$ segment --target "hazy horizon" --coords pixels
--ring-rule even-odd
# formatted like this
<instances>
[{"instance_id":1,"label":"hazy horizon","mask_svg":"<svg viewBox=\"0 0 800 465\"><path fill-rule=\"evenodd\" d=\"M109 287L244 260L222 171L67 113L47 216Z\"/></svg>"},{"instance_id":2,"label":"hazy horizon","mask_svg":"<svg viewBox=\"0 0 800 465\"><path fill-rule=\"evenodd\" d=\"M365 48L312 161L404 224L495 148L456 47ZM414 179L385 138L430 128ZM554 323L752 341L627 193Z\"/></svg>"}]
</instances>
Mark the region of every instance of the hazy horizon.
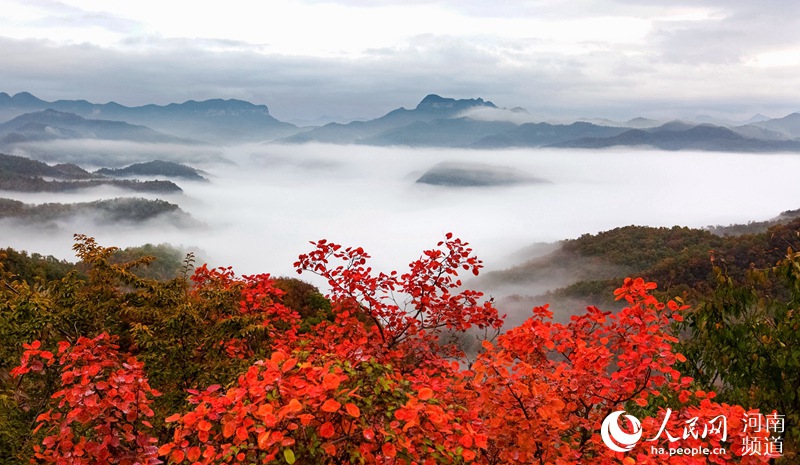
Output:
<instances>
[{"instance_id":1,"label":"hazy horizon","mask_svg":"<svg viewBox=\"0 0 800 465\"><path fill-rule=\"evenodd\" d=\"M800 110L800 38L797 33L800 4L787 0L763 2L725 2L721 0L632 2L625 0L559 2L554 0L523 1L500 5L495 2L438 0L364 2L360 0L277 0L260 9L242 0L213 4L179 2L97 2L93 0L34 1L0 0L0 47L4 68L0 89L11 94L25 90L46 100L85 99L100 103L112 101L131 106L223 98L235 98L268 105L273 115L281 120L370 119L398 107L413 107L424 95L432 93L455 98L483 97L502 107L523 107L545 119L606 118L624 120L638 116L658 118L694 118L701 114L742 121L759 112L775 118Z\"/></svg>"}]
</instances>

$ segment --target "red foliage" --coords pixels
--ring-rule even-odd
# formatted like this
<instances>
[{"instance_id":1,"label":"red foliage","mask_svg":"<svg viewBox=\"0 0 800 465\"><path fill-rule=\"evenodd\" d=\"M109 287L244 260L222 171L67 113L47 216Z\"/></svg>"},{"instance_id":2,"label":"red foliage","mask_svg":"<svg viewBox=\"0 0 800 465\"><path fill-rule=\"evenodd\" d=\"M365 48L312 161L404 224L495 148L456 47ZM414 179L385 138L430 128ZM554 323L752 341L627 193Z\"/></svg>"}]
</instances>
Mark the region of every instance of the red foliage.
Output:
<instances>
[{"instance_id":1,"label":"red foliage","mask_svg":"<svg viewBox=\"0 0 800 465\"><path fill-rule=\"evenodd\" d=\"M21 365L13 370L15 377L30 372L38 372L57 363L60 369L61 389L52 396L54 407L36 417L38 424L33 432L44 431L44 439L34 449L36 462L77 465L102 463L154 465L158 464L156 438L150 435L151 425L147 419L155 415L150 406L152 398L160 394L149 386L143 366L134 356L123 359L113 338L104 333L92 339L80 338L74 346L66 342L59 343L58 359L49 351L40 350L39 340L26 346Z\"/></svg>"},{"instance_id":2,"label":"red foliage","mask_svg":"<svg viewBox=\"0 0 800 465\"><path fill-rule=\"evenodd\" d=\"M669 332L669 324L676 314L688 308L671 302L665 306L648 293L656 284L630 278L614 293L630 305L616 315L590 306L586 314L573 317L567 326L550 322L551 312L545 307L535 308L533 318L500 336L496 345L484 343L485 350L474 365L476 391L482 393L473 406L484 414L487 435L491 438L486 454L489 463L579 463L591 458L591 463L619 463L625 455L614 451L604 444L598 433L604 419L614 411L624 410L635 404L645 413L652 412L656 414L642 419L642 431L655 437L666 414L663 408L641 409L649 405L663 405L668 396L685 392L677 400L684 405L680 413L670 415L666 432L683 432L686 420L696 417L700 430L713 418L724 414L729 422L727 436L732 444L742 444L744 435L740 423L745 410L710 401L713 396L697 395L685 390L691 381L673 368L673 364L684 356L673 352L671 343L677 341ZM640 442L635 450L636 463L682 463L730 463L735 451L705 456L652 456L651 446L670 448L664 435L659 442ZM706 438L684 437L674 448L719 447L719 435L710 435ZM741 463L764 462L765 457L749 457Z\"/></svg>"},{"instance_id":3,"label":"red foliage","mask_svg":"<svg viewBox=\"0 0 800 465\"><path fill-rule=\"evenodd\" d=\"M391 360L414 358L414 363L436 362L440 357L456 357L464 355L456 345L442 342L441 337L446 332L463 332L473 327L499 329L503 320L489 301L481 302L482 293L471 290L460 290L462 283L458 278L459 270L465 270L477 275L482 265L465 243L448 232L445 241L439 242L438 248L425 251L421 257L409 265L409 271L401 275L397 272L375 274L367 264L369 256L362 248L343 248L339 245L322 240L315 243L316 250L300 256L295 266L299 272L310 271L326 279L331 288L330 300L341 311L365 315L373 324L368 327L368 343L375 355ZM331 261L342 263L334 266Z\"/></svg>"},{"instance_id":4,"label":"red foliage","mask_svg":"<svg viewBox=\"0 0 800 465\"><path fill-rule=\"evenodd\" d=\"M299 314L280 303L281 293L266 274L237 279L229 269L197 269L194 296L213 296L217 290L237 293L240 314L259 316L268 335L271 356L255 363L226 389L218 385L191 391L192 410L169 416L166 421L174 427L171 441L158 447L158 454L171 463L210 464L235 463L428 464L451 463L509 464L644 463L757 463L767 461L767 456L742 456L744 408L713 402L714 394L690 390L691 378L682 377L673 365L684 357L674 352L670 325L687 308L671 302L663 304L650 294L656 284L629 278L615 294L629 306L615 315L592 307L565 325L552 322L548 307L536 308L528 321L485 344L473 366L465 369L461 350L443 336L476 328L499 330L503 322L490 302L482 302L480 292L460 289L459 271L478 274L481 264L464 242L447 235L447 239L412 263L407 273L373 273L365 251L321 241L295 264L299 272L310 271L328 279L334 318L301 333ZM50 461L79 449L86 457L104 444L119 464L125 457L155 464L152 439L142 432L149 396L154 395L134 358L122 365L115 347L102 337L60 350L64 387L54 398L60 399L58 414L50 412L39 420L53 429L36 456ZM629 452L613 452L600 437L601 424L608 415L625 409L641 419L642 440ZM679 435L679 447L726 447L726 453L667 457L650 446L669 447ZM36 342L29 346L16 375L54 363ZM246 337L222 342L233 357L251 357ZM721 415L727 419L725 435L700 428L718 421ZM72 424L89 425L87 436L78 438Z\"/></svg>"}]
</instances>

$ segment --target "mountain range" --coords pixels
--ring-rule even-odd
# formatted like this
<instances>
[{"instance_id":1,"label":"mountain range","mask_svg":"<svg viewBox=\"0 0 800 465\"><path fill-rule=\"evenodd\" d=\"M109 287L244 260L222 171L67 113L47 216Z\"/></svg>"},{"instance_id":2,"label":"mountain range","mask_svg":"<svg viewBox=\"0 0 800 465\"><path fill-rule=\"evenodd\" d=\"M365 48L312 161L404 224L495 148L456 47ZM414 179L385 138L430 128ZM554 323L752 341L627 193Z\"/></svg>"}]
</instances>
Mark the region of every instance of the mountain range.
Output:
<instances>
[{"instance_id":1,"label":"mountain range","mask_svg":"<svg viewBox=\"0 0 800 465\"><path fill-rule=\"evenodd\" d=\"M267 107L240 100L212 100L130 107L114 103L96 104L81 100L44 101L24 91L13 96L0 92L0 117L9 119L0 125L0 147L6 148L32 141L72 139L127 140L145 142L233 144L250 142L362 144L384 146L441 147L488 149L547 147L593 149L620 146L650 147L665 150L695 150L741 152L800 152L800 112L772 119L757 114L745 125L728 124L706 117L701 123L680 121L662 122L640 117L621 123L603 119L587 119L567 124L541 122L520 124L511 116L524 110L500 108L483 98L455 99L429 94L413 109L399 108L375 119L345 123L332 123L316 127L301 127L278 120L270 115Z\"/></svg>"},{"instance_id":2,"label":"mountain range","mask_svg":"<svg viewBox=\"0 0 800 465\"><path fill-rule=\"evenodd\" d=\"M185 139L156 131L145 126L135 125L122 121L114 121L83 118L77 114L58 111L51 109L47 109L18 116L0 125L0 145L63 139L81 139L126 140L150 143L197 143L189 139Z\"/></svg>"},{"instance_id":3,"label":"mountain range","mask_svg":"<svg viewBox=\"0 0 800 465\"><path fill-rule=\"evenodd\" d=\"M69 113L93 120L122 121L136 125L144 125L156 131L167 133L180 138L195 139L205 142L218 144L259 141L281 137L297 131L297 126L279 121L270 115L267 107L240 100L229 100L215 99L199 102L191 100L178 104L158 105L152 104L134 107L129 107L113 102L102 104L91 103L84 100L61 100L49 102L40 99L27 92L23 92L10 96L6 93L0 93L0 118L11 118L27 113L37 112L49 109L64 113Z\"/></svg>"}]
</instances>

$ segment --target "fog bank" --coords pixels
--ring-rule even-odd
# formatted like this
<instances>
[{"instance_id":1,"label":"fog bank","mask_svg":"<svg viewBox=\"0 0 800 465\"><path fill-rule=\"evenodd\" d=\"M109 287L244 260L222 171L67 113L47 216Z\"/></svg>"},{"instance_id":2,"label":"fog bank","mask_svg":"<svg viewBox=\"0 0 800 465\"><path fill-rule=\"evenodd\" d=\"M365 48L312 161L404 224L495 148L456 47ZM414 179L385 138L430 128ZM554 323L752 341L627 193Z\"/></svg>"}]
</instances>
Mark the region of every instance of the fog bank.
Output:
<instances>
[{"instance_id":1,"label":"fog bank","mask_svg":"<svg viewBox=\"0 0 800 465\"><path fill-rule=\"evenodd\" d=\"M306 145L250 145L223 149L223 157L235 164L205 159L201 167L210 174L211 183L179 182L185 194L167 198L209 227L195 230L168 228L107 228L96 225L70 225L77 230L42 234L6 228L0 230L4 245L71 259L71 233L78 232L95 236L104 245L128 246L162 242L203 248L212 265L232 265L238 273L294 274L292 264L298 255L310 249L309 241L325 238L342 244L362 246L375 257L375 269L402 269L423 250L433 246L449 231L469 242L490 270L510 265L516 251L537 242L549 242L632 224L656 226L683 225L697 227L767 219L786 209L800 208L800 184L793 178L800 169L800 156L789 154L741 154L623 150L591 151L559 150L518 150L496 151L418 149L310 144ZM425 171L439 162L463 162L512 167L523 174L545 179L550 183L494 187L457 188L417 184L413 182ZM2 196L24 200L72 202L86 199L87 195L25 196L2 192Z\"/></svg>"}]
</instances>

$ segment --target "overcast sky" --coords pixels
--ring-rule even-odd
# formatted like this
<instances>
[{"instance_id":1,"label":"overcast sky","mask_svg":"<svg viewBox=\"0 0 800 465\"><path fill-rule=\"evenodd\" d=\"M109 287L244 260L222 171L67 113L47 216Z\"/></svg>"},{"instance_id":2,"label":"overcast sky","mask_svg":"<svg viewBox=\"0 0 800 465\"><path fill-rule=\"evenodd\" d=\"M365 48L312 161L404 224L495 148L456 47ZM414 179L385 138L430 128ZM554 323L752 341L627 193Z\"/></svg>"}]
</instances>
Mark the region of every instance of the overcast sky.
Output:
<instances>
[{"instance_id":1,"label":"overcast sky","mask_svg":"<svg viewBox=\"0 0 800 465\"><path fill-rule=\"evenodd\" d=\"M79 99L135 105L215 98L238 98L269 106L272 114L282 120L323 116L374 117L401 106L414 107L428 92L456 98L482 97L504 107L523 106L535 115L559 117L600 116L617 118L706 114L744 119L757 112L778 117L800 109L800 3L796 0L622 0L610 1L564 0L503 1L477 0L291 0L202 2L178 0L0 0L0 90L11 94L26 90L46 100Z\"/></svg>"}]
</instances>

